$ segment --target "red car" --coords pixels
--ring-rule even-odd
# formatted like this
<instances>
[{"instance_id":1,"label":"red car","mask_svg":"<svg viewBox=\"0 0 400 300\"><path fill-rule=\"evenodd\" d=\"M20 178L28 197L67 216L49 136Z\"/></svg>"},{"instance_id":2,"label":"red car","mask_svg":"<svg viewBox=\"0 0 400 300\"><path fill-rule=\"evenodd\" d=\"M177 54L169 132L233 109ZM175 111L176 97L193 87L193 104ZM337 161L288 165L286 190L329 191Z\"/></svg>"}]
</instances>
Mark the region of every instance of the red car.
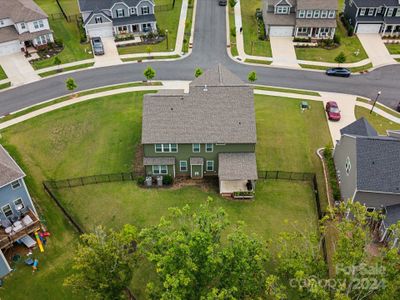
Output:
<instances>
[{"instance_id":1,"label":"red car","mask_svg":"<svg viewBox=\"0 0 400 300\"><path fill-rule=\"evenodd\" d=\"M325 109L327 113L329 121L330 120L335 121L339 121L341 118L341 116L339 108L336 102L334 101L329 101L326 105L326 109Z\"/></svg>"}]
</instances>

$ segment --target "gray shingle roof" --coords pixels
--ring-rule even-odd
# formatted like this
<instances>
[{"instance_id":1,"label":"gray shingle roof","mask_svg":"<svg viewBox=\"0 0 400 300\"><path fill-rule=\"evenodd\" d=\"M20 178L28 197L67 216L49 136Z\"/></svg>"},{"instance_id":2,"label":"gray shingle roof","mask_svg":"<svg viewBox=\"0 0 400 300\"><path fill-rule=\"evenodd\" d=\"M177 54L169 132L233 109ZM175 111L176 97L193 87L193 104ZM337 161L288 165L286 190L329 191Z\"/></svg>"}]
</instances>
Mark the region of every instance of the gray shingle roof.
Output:
<instances>
[{"instance_id":1,"label":"gray shingle roof","mask_svg":"<svg viewBox=\"0 0 400 300\"><path fill-rule=\"evenodd\" d=\"M336 0L297 0L297 9L324 9L337 10L338 8L338 1Z\"/></svg>"},{"instance_id":2,"label":"gray shingle roof","mask_svg":"<svg viewBox=\"0 0 400 300\"><path fill-rule=\"evenodd\" d=\"M0 187L2 187L12 182L25 176L25 174L8 153L3 147L4 146L0 145Z\"/></svg>"},{"instance_id":3,"label":"gray shingle roof","mask_svg":"<svg viewBox=\"0 0 400 300\"><path fill-rule=\"evenodd\" d=\"M11 18L14 23L34 21L34 20L45 19L47 18L47 14L32 0L0 0L0 19Z\"/></svg>"},{"instance_id":4,"label":"gray shingle roof","mask_svg":"<svg viewBox=\"0 0 400 300\"><path fill-rule=\"evenodd\" d=\"M341 134L341 135L348 134L346 135L363 136L378 136L377 132L364 117L362 117L349 125L345 127L340 130Z\"/></svg>"},{"instance_id":5,"label":"gray shingle roof","mask_svg":"<svg viewBox=\"0 0 400 300\"><path fill-rule=\"evenodd\" d=\"M398 223L396 222L400 221L400 203L399 205L395 205L386 207L386 216L384 220L384 225L385 223L386 228L392 225Z\"/></svg>"},{"instance_id":6,"label":"gray shingle roof","mask_svg":"<svg viewBox=\"0 0 400 300\"><path fill-rule=\"evenodd\" d=\"M357 184L358 190L365 191L371 191L400 194L400 140L388 137L363 137L357 136L356 140L357 162Z\"/></svg>"},{"instance_id":7,"label":"gray shingle roof","mask_svg":"<svg viewBox=\"0 0 400 300\"><path fill-rule=\"evenodd\" d=\"M218 162L219 166L218 171L218 175L220 180L258 180L257 171L256 158L255 153L220 153Z\"/></svg>"},{"instance_id":8,"label":"gray shingle roof","mask_svg":"<svg viewBox=\"0 0 400 300\"><path fill-rule=\"evenodd\" d=\"M143 159L143 163L145 166L152 165L174 165L175 163L175 157L144 157Z\"/></svg>"},{"instance_id":9,"label":"gray shingle roof","mask_svg":"<svg viewBox=\"0 0 400 300\"><path fill-rule=\"evenodd\" d=\"M296 19L296 25L299 27L321 27L336 28L337 24L336 21L336 19Z\"/></svg>"},{"instance_id":10,"label":"gray shingle roof","mask_svg":"<svg viewBox=\"0 0 400 300\"><path fill-rule=\"evenodd\" d=\"M353 0L354 3L359 7L371 7L388 6L399 6L399 1L397 0Z\"/></svg>"},{"instance_id":11,"label":"gray shingle roof","mask_svg":"<svg viewBox=\"0 0 400 300\"><path fill-rule=\"evenodd\" d=\"M114 26L134 24L146 22L152 22L156 21L155 15L153 14L148 14L146 15L142 15L136 16L138 15L134 15L127 17L121 18L117 18L113 19L113 24Z\"/></svg>"},{"instance_id":12,"label":"gray shingle roof","mask_svg":"<svg viewBox=\"0 0 400 300\"><path fill-rule=\"evenodd\" d=\"M115 3L122 2L131 7L137 6L137 5L141 0L79 0L79 4L81 11L97 11L105 9L110 9ZM147 0L149 1L154 3L154 1L152 0Z\"/></svg>"},{"instance_id":13,"label":"gray shingle roof","mask_svg":"<svg viewBox=\"0 0 400 300\"><path fill-rule=\"evenodd\" d=\"M142 144L168 143L256 143L256 129L253 92L251 87L243 84L237 77L224 68L220 67L208 71L192 82L189 94L174 95L150 94L145 95L143 104ZM207 84L206 90L203 84Z\"/></svg>"}]
</instances>

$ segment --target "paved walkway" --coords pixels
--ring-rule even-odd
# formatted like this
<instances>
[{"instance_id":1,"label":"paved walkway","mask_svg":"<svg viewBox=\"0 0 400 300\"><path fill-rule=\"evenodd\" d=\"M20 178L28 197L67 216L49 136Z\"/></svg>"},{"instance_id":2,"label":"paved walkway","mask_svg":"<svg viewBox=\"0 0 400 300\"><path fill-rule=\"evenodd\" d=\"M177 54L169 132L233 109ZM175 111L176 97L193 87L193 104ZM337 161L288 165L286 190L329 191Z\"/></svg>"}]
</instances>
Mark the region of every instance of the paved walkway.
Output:
<instances>
[{"instance_id":1,"label":"paved walkway","mask_svg":"<svg viewBox=\"0 0 400 300\"><path fill-rule=\"evenodd\" d=\"M298 64L294 46L293 41L293 37L270 37L270 41L273 59L273 66L293 68L301 68Z\"/></svg>"},{"instance_id":2,"label":"paved walkway","mask_svg":"<svg viewBox=\"0 0 400 300\"><path fill-rule=\"evenodd\" d=\"M358 37L361 43L369 57L374 67L376 67L390 64L397 63L392 57L388 51L380 35L378 34L357 34Z\"/></svg>"},{"instance_id":3,"label":"paved walkway","mask_svg":"<svg viewBox=\"0 0 400 300\"><path fill-rule=\"evenodd\" d=\"M15 53L17 54L12 54L4 56L0 56L0 64L4 70L8 77L8 81L10 81L13 86L17 86L36 81L40 79L31 65L28 61L24 56L23 53Z\"/></svg>"}]
</instances>

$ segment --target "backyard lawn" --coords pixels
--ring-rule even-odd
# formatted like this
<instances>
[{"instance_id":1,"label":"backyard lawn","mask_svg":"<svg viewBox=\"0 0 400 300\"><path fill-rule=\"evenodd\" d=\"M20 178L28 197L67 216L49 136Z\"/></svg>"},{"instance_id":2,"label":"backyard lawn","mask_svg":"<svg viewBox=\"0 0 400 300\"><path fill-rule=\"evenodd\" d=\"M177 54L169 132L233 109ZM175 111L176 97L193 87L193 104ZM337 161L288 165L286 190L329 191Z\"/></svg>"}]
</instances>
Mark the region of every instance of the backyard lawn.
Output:
<instances>
[{"instance_id":1,"label":"backyard lawn","mask_svg":"<svg viewBox=\"0 0 400 300\"><path fill-rule=\"evenodd\" d=\"M336 34L340 36L341 40L341 45L334 49L329 50L321 48L295 48L297 59L302 60L314 61L329 62L335 62L335 58L341 51L345 54L347 59L346 62L348 63L357 62L362 60L368 58L368 57L357 36L348 37L345 29L341 21L337 21L338 26L336 32ZM358 55L355 54L359 51Z\"/></svg>"},{"instance_id":2,"label":"backyard lawn","mask_svg":"<svg viewBox=\"0 0 400 300\"><path fill-rule=\"evenodd\" d=\"M357 119L361 118L362 117L366 118L376 130L379 134L384 135L386 135L386 131L389 130L400 130L400 124L391 121L375 113L370 114L370 110L366 108L357 106L355 108L355 114Z\"/></svg>"},{"instance_id":3,"label":"backyard lawn","mask_svg":"<svg viewBox=\"0 0 400 300\"><path fill-rule=\"evenodd\" d=\"M400 44L385 44L390 54L400 54Z\"/></svg>"},{"instance_id":4,"label":"backyard lawn","mask_svg":"<svg viewBox=\"0 0 400 300\"><path fill-rule=\"evenodd\" d=\"M0 80L8 79L7 78L7 76L3 68L0 66Z\"/></svg>"},{"instance_id":5,"label":"backyard lawn","mask_svg":"<svg viewBox=\"0 0 400 300\"><path fill-rule=\"evenodd\" d=\"M140 142L141 124L142 93L126 93L89 101L48 113L2 131L0 142L5 145L18 160L28 174L28 185L32 194L42 209L49 230L52 234L45 253L40 256L39 271L33 275L30 270L21 265L5 282L5 288L2 292L2 299L48 299L50 295L57 295L57 299L81 299L80 295L71 295L70 290L62 286L63 278L69 274L72 254L78 238L58 209L43 191L40 183L46 179L60 179L94 174L127 171L133 166L136 148ZM290 222L297 222L296 228L306 228L314 230L316 225L316 209L311 187L308 183L289 181L265 181L259 180L256 190L256 200L252 202L235 202L221 199L214 188L187 187L180 189L146 190L139 188L132 182L103 184L58 190L61 200L82 225L89 230L100 224L118 228L128 222L140 227L158 222L159 218L167 213L167 207L182 206L187 203L196 208L210 195L215 199L214 205L224 207L233 223L243 219L247 224L246 230L257 234L266 239L274 236L280 231L293 228ZM321 102L311 102L311 111L300 113L299 100L255 95L258 140L257 151L257 162L260 169L315 172L322 173L314 150L331 142ZM133 290L138 299L144 299L143 286L149 272L144 271L144 276L136 276L132 284ZM15 288L20 285L31 286L34 279L34 288L28 290Z\"/></svg>"},{"instance_id":6,"label":"backyard lawn","mask_svg":"<svg viewBox=\"0 0 400 300\"><path fill-rule=\"evenodd\" d=\"M175 50L175 47L179 22L182 4L182 0L175 0L175 6L173 10L157 11L157 6L166 5L171 5L172 1L170 0L155 0L156 6L156 17L158 29L162 31L168 30L168 49L167 46L167 42L165 39L163 42L153 45L145 45L122 47L118 48L119 54L144 53L148 53L148 48L149 46L152 52L165 52L169 51L171 52Z\"/></svg>"},{"instance_id":7,"label":"backyard lawn","mask_svg":"<svg viewBox=\"0 0 400 300\"><path fill-rule=\"evenodd\" d=\"M61 61L62 64L91 58L94 56L88 52L92 50L89 44L80 45L80 38L79 29L75 20L68 22L64 19L53 20L49 18L50 27L54 32L55 38L63 41L64 45L63 51L59 54L57 56ZM48 14L57 14L62 13L54 0L35 0L38 5ZM65 0L61 2L61 6L65 4L66 8L65 10L68 15L76 14L78 10L77 2L73 0ZM33 67L36 69L46 68L54 65L54 60L56 56L40 61L33 62Z\"/></svg>"},{"instance_id":8,"label":"backyard lawn","mask_svg":"<svg viewBox=\"0 0 400 300\"><path fill-rule=\"evenodd\" d=\"M261 56L272 57L272 53L270 43L269 41L262 41L258 39L257 29L258 31L257 21L255 15L257 8L263 9L263 0L247 0L245 1L241 1L240 5L241 5L242 22L245 53L249 55Z\"/></svg>"}]
</instances>

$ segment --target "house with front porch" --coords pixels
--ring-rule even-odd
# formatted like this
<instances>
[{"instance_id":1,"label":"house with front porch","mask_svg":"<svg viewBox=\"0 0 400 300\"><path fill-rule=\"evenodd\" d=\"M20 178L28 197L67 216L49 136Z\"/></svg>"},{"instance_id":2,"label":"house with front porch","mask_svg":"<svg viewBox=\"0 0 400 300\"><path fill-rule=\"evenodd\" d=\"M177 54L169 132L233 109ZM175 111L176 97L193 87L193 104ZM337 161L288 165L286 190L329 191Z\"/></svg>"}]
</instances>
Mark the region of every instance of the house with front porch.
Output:
<instances>
[{"instance_id":1,"label":"house with front porch","mask_svg":"<svg viewBox=\"0 0 400 300\"><path fill-rule=\"evenodd\" d=\"M53 34L50 28L47 14L32 0L0 0L0 56L2 56L27 51L31 48L39 49L44 47L49 43L54 42Z\"/></svg>"},{"instance_id":2,"label":"house with front porch","mask_svg":"<svg viewBox=\"0 0 400 300\"><path fill-rule=\"evenodd\" d=\"M338 1L334 0L263 0L263 17L267 36L272 37L289 37L293 36L297 38L326 39L333 39L337 25L336 20L336 16L338 8Z\"/></svg>"},{"instance_id":3,"label":"house with front porch","mask_svg":"<svg viewBox=\"0 0 400 300\"><path fill-rule=\"evenodd\" d=\"M234 192L254 190L257 173L255 149L256 143L256 129L253 94L252 88L244 83L235 75L221 65L217 65L190 83L189 92L178 91L166 93L146 94L143 101L142 141L144 156L143 162L146 176L160 176L169 174L174 177L186 177L194 179L200 179L207 176L218 177L220 193L230 197Z\"/></svg>"},{"instance_id":4,"label":"house with front porch","mask_svg":"<svg viewBox=\"0 0 400 300\"><path fill-rule=\"evenodd\" d=\"M110 37L118 35L131 34L144 34L157 31L157 27L155 15L155 5L154 0L78 0L79 6L87 36L92 37Z\"/></svg>"},{"instance_id":5,"label":"house with front porch","mask_svg":"<svg viewBox=\"0 0 400 300\"><path fill-rule=\"evenodd\" d=\"M29 235L40 229L40 223L38 215L30 195L24 181L25 174L4 148L0 144L0 278L11 272L11 268L5 256L7 252L16 242L27 243L31 246L36 243Z\"/></svg>"},{"instance_id":6,"label":"house with front porch","mask_svg":"<svg viewBox=\"0 0 400 300\"><path fill-rule=\"evenodd\" d=\"M344 13L345 17L353 27L355 33L373 33L380 34L383 36L400 36L400 0L345 0L345 9Z\"/></svg>"}]
</instances>

